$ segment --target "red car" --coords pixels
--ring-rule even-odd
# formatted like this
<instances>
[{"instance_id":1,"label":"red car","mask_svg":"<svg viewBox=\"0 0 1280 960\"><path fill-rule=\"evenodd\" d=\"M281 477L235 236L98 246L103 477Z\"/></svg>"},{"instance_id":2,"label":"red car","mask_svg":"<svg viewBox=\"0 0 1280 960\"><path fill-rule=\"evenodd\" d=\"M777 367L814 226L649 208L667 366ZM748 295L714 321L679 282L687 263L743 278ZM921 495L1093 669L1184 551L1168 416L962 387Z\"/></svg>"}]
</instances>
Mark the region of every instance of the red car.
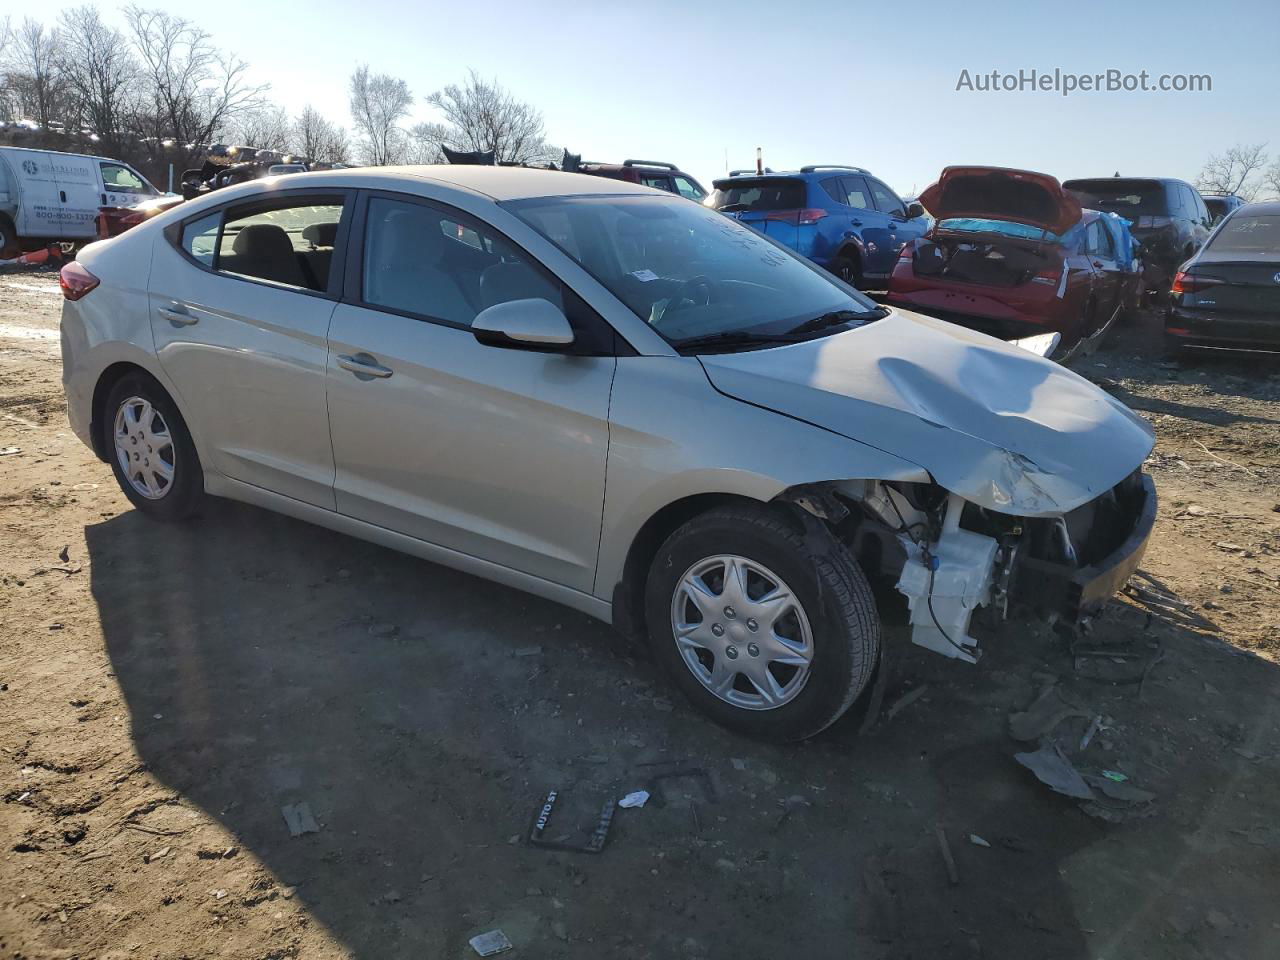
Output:
<instances>
[{"instance_id":1,"label":"red car","mask_svg":"<svg viewBox=\"0 0 1280 960\"><path fill-rule=\"evenodd\" d=\"M1114 233L1096 211L1085 211L1054 177L1040 173L991 167L949 167L918 199L936 220L927 235L903 247L891 276L887 299L891 304L992 333L1005 339L1057 332L1061 335L1060 351L1065 356L1093 348L1124 308L1130 278L1122 264Z\"/></svg>"}]
</instances>

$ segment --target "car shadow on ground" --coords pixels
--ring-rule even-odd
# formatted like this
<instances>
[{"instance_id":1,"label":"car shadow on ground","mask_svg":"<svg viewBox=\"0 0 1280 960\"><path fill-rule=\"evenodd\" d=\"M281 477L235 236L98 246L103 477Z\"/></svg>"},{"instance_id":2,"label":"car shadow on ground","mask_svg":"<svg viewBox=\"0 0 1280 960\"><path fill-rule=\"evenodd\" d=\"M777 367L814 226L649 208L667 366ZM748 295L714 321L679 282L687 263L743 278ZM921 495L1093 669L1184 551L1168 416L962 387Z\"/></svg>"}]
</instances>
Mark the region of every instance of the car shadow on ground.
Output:
<instances>
[{"instance_id":1,"label":"car shadow on ground","mask_svg":"<svg viewBox=\"0 0 1280 960\"><path fill-rule=\"evenodd\" d=\"M531 956L720 957L799 952L807 956L1092 958L1106 945L1135 956L1164 942L1135 918L1166 906L1214 854L1191 850L1182 832L1205 827L1210 793L1184 789L1179 815L1119 829L1089 818L1013 763L1005 716L1034 696L1036 671L1062 671L1066 662L1052 633L1010 624L996 634L978 671L892 642L886 706L912 685L929 691L863 738L851 720L806 745L778 747L731 737L676 700L653 666L607 627L554 604L255 508L215 500L193 525L163 527L132 511L86 528L94 594L110 659L129 709L137 753L159 780L226 827L356 959L468 955L467 937L497 926ZM564 791L566 835L589 828L603 801L648 784L656 796L644 809L617 811L606 849L598 856L533 848L522 841L548 789ZM291 837L281 809L306 802L320 831ZM1187 711L1163 677L1154 677L1147 710ZM1274 681L1274 668L1257 660L1239 691ZM959 883L951 883L936 835L946 830ZM232 889L225 913L261 909ZM1170 625L1173 645L1191 643L1184 627ZM706 772L662 782L656 776L690 769Z\"/></svg>"}]
</instances>

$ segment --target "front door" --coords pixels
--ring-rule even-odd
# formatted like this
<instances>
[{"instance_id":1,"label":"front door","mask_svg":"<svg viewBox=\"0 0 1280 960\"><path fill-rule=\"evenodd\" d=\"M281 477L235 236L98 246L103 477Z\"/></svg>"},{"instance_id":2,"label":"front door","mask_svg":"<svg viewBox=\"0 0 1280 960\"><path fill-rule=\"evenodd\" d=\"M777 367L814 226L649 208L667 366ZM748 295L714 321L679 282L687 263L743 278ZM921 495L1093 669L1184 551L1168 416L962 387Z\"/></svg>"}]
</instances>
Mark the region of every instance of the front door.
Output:
<instances>
[{"instance_id":1,"label":"front door","mask_svg":"<svg viewBox=\"0 0 1280 960\"><path fill-rule=\"evenodd\" d=\"M363 256L349 270L346 300L335 312L330 331L328 374L329 419L335 459L337 510L352 517L585 592L593 586L602 515L610 391L615 365L610 338L596 338L598 318L521 250L480 221L441 205L395 195L370 196L363 224L356 230ZM481 345L468 329L477 312L496 303L539 297L562 306L575 328L577 356Z\"/></svg>"},{"instance_id":2,"label":"front door","mask_svg":"<svg viewBox=\"0 0 1280 960\"><path fill-rule=\"evenodd\" d=\"M221 209L175 225L156 241L150 276L151 324L159 360L178 394L177 401L189 421L205 466L228 477L308 503L333 509L334 470L326 406L327 333L341 279L341 228L350 205L343 190L285 194Z\"/></svg>"}]
</instances>

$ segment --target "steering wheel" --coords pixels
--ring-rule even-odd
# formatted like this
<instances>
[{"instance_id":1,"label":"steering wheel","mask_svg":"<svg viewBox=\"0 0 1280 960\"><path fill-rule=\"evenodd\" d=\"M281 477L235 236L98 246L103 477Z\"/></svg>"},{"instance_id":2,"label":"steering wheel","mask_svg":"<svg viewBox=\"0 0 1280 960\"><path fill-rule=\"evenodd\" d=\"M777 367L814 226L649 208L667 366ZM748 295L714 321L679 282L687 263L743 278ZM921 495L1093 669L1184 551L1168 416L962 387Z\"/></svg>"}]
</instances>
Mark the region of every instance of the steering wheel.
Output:
<instances>
[{"instance_id":1,"label":"steering wheel","mask_svg":"<svg viewBox=\"0 0 1280 960\"><path fill-rule=\"evenodd\" d=\"M686 306L707 306L711 304L713 296L712 282L704 275L698 275L684 281L670 299L668 310L672 307L682 309Z\"/></svg>"}]
</instances>

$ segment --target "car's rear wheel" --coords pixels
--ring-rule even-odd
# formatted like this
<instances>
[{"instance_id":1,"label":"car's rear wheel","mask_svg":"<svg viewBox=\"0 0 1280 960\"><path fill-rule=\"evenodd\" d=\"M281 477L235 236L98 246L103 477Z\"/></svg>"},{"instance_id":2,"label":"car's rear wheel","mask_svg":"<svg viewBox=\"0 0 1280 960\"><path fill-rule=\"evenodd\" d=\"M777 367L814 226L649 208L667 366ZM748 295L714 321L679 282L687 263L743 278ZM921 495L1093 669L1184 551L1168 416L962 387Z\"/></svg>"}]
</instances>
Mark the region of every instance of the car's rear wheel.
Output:
<instances>
[{"instance_id":1,"label":"car's rear wheel","mask_svg":"<svg viewBox=\"0 0 1280 960\"><path fill-rule=\"evenodd\" d=\"M139 372L122 377L109 391L100 416L100 428L103 432L103 445L121 489L136 508L157 519L174 521L183 519L195 512L203 495L203 475L198 455L182 417L169 395L153 378Z\"/></svg>"},{"instance_id":2,"label":"car's rear wheel","mask_svg":"<svg viewBox=\"0 0 1280 960\"><path fill-rule=\"evenodd\" d=\"M749 735L776 740L800 740L826 729L848 709L869 682L880 650L879 618L868 582L849 552L833 538L806 536L794 519L766 506L720 508L690 520L671 535L655 556L646 587L646 618L652 650L677 685L696 706L722 725Z\"/></svg>"},{"instance_id":3,"label":"car's rear wheel","mask_svg":"<svg viewBox=\"0 0 1280 960\"><path fill-rule=\"evenodd\" d=\"M861 282L861 273L857 262L849 256L841 255L833 259L830 263L830 272L844 282L857 288Z\"/></svg>"}]
</instances>

